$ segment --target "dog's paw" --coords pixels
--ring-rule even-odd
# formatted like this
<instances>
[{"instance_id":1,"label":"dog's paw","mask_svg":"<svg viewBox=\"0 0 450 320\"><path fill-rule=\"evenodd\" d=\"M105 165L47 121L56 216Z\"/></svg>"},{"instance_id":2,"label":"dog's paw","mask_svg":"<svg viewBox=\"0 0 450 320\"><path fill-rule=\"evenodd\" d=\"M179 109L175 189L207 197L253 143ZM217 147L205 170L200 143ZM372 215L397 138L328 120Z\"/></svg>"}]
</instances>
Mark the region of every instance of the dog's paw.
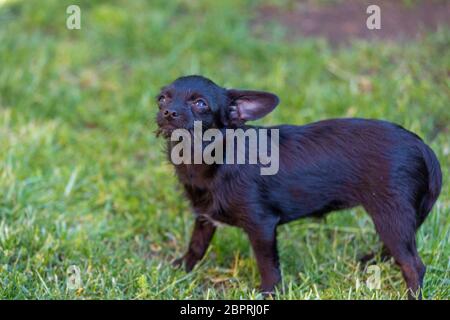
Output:
<instances>
[{"instance_id":1,"label":"dog's paw","mask_svg":"<svg viewBox=\"0 0 450 320\"><path fill-rule=\"evenodd\" d=\"M178 258L173 261L171 262L173 263L171 263L173 267L177 269L183 266L184 257L180 257L182 258Z\"/></svg>"},{"instance_id":2,"label":"dog's paw","mask_svg":"<svg viewBox=\"0 0 450 320\"><path fill-rule=\"evenodd\" d=\"M188 272L192 271L194 267L198 260L193 258L192 257L188 255L185 255L180 258L176 259L172 262L172 266L175 268L185 267L184 268L184 269L187 273Z\"/></svg>"},{"instance_id":3,"label":"dog's paw","mask_svg":"<svg viewBox=\"0 0 450 320\"><path fill-rule=\"evenodd\" d=\"M365 266L373 264L377 263L376 262L376 253L372 252L365 254L358 257L358 261L361 265Z\"/></svg>"}]
</instances>

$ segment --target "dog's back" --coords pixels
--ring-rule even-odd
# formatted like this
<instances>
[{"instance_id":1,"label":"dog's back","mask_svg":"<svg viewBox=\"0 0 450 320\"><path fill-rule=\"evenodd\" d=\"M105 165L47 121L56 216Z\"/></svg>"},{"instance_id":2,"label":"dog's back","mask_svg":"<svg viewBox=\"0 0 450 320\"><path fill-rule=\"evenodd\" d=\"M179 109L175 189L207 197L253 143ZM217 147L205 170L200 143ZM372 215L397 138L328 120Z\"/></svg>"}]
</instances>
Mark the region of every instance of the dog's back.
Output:
<instances>
[{"instance_id":1,"label":"dog's back","mask_svg":"<svg viewBox=\"0 0 450 320\"><path fill-rule=\"evenodd\" d=\"M275 201L281 205L282 221L286 222L302 216L318 215L340 209L362 205L371 213L373 208L394 198L400 198L414 208L417 228L421 224L431 209L440 192L442 180L439 163L431 149L416 135L397 125L384 121L360 119L331 119L303 126L279 126L280 132L280 173L275 177L262 178L278 180L279 188L273 188L274 197L281 197L284 201Z\"/></svg>"}]
</instances>

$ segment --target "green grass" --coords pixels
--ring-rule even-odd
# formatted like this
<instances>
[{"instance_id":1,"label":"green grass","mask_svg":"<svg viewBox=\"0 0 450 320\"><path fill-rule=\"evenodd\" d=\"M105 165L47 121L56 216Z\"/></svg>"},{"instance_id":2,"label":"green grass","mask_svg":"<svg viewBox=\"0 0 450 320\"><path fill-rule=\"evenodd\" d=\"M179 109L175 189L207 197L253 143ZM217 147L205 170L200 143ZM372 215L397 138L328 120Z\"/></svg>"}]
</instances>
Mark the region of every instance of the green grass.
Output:
<instances>
[{"instance_id":1,"label":"green grass","mask_svg":"<svg viewBox=\"0 0 450 320\"><path fill-rule=\"evenodd\" d=\"M228 226L219 230L203 262L190 274L171 268L170 261L184 253L194 218L162 150L163 142L154 136L156 107L153 99L161 86L184 74L202 74L225 86L270 90L278 94L283 103L260 124L301 124L332 117L354 116L386 119L400 124L422 136L435 150L442 165L444 185L439 201L418 234L419 251L428 268L424 291L426 298L450 299L450 190L448 185L450 158L449 108L450 32L445 28L420 40L400 44L355 42L349 47L334 50L320 40L284 40L282 27L269 25L253 32L249 23L257 1L76 1L82 8L82 29L70 31L65 28L66 7L75 1L14 1L0 5L0 299L38 298L43 299L136 299L261 298L254 289L259 281L257 269L246 236L239 230ZM357 290L356 279L364 283L368 275L357 263L358 256L379 246L371 221L361 208L330 215L325 222L301 220L280 228L279 241L283 279L277 299L387 299L404 297L405 289L399 269L392 263L378 263L381 269L382 289L372 291L363 285ZM81 269L82 287L73 291L66 286L66 270L73 264Z\"/></svg>"}]
</instances>

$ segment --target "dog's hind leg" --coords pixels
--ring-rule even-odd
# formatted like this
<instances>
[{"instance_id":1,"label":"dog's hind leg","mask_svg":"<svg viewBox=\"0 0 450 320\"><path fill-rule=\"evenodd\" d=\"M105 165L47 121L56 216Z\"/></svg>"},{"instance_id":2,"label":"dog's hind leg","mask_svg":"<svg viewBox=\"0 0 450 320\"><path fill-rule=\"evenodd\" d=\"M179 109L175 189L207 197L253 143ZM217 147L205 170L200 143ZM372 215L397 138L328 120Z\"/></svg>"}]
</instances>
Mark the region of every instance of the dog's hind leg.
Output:
<instances>
[{"instance_id":1,"label":"dog's hind leg","mask_svg":"<svg viewBox=\"0 0 450 320\"><path fill-rule=\"evenodd\" d=\"M408 298L413 299L417 298L421 300L423 281L426 269L417 252L415 235L416 229L416 213L413 207L408 204L402 203L402 200L393 199L390 201L380 201L374 205L365 208L371 215L374 222L376 231L379 235L381 240L386 248L400 267L408 289Z\"/></svg>"}]
</instances>

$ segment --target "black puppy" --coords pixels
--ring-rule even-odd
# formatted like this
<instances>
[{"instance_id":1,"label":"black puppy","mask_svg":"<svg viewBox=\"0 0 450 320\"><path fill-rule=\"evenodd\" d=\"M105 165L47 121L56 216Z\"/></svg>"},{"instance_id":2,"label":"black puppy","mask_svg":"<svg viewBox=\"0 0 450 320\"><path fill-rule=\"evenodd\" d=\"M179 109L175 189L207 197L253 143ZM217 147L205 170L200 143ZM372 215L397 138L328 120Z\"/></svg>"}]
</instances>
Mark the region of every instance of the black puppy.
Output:
<instances>
[{"instance_id":1,"label":"black puppy","mask_svg":"<svg viewBox=\"0 0 450 320\"><path fill-rule=\"evenodd\" d=\"M431 149L416 135L395 124L377 120L355 119L332 119L301 126L283 125L269 128L279 131L279 171L273 175L262 175L260 169L263 164L217 164L175 164L176 172L196 215L196 221L187 253L175 262L190 271L204 255L216 229L216 221L242 228L247 233L256 258L261 277L261 291L272 292L275 286L281 279L276 241L277 226L302 217L320 216L329 212L362 205L371 217L386 252L392 256L400 267L407 285L409 297L421 296L421 289L426 269L417 252L415 234L431 210L440 193L442 178L439 162ZM226 89L201 76L188 76L180 78L163 88L158 98L159 112L157 116L158 132L167 138L169 155L176 142L169 139L175 129L186 129L193 134L194 121L202 121L202 130L215 128L221 131L232 128L250 129L260 131L265 128L245 126L245 122L263 117L274 109L279 101L276 95L266 92Z\"/></svg>"}]
</instances>

